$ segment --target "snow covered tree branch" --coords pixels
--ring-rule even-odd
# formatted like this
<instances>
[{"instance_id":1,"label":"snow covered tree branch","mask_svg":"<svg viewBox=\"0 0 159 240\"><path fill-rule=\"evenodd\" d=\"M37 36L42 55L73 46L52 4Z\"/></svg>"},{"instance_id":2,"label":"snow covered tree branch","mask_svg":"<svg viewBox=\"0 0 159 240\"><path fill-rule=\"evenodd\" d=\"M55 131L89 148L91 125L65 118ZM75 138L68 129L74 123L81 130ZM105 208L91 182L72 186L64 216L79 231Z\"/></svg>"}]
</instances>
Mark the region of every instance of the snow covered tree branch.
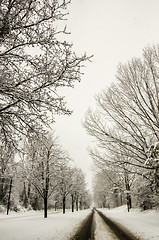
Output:
<instances>
[{"instance_id":1,"label":"snow covered tree branch","mask_svg":"<svg viewBox=\"0 0 159 240\"><path fill-rule=\"evenodd\" d=\"M15 143L21 134L27 135L30 131L34 131L39 132L43 124L49 126L54 120L54 114L72 114L66 107L64 97L59 94L58 89L61 87L73 87L75 82L81 80L81 69L86 61L90 59L86 54L79 57L72 50L72 44L62 40L67 32L63 22L68 14L67 6L71 1L43 0L42 1L36 0L12 0L1 1L0 35L0 58L1 62L0 85L0 130L3 141L11 141Z\"/></svg>"}]
</instances>

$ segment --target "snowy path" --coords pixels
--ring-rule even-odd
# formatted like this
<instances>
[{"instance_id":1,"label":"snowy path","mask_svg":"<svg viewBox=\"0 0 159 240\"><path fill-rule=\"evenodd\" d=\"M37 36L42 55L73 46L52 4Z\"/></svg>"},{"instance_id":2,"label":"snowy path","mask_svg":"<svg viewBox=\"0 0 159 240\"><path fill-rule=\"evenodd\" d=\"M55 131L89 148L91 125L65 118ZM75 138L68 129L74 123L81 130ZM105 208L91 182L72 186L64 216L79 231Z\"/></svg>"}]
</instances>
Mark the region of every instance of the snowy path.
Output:
<instances>
[{"instance_id":1,"label":"snowy path","mask_svg":"<svg viewBox=\"0 0 159 240\"><path fill-rule=\"evenodd\" d=\"M94 219L93 219L95 224L95 228L94 237L95 240L106 240L104 239L111 240L118 240L118 239L115 234L111 231L102 218L98 215L96 211L95 211L94 215Z\"/></svg>"},{"instance_id":2,"label":"snowy path","mask_svg":"<svg viewBox=\"0 0 159 240\"><path fill-rule=\"evenodd\" d=\"M77 212L68 212L64 215L60 213L49 214L47 219L43 219L43 213L31 212L22 213L26 216L20 216L20 214L11 214L7 216L3 214L0 214L0 240L69 240L73 235L78 230L81 223L91 212L91 210L85 210ZM144 240L159 240L159 212L155 211L149 211L141 212L138 210L133 209L128 213L125 205L118 208L108 210L104 209L99 209L107 216L129 229L130 231L139 236ZM96 226L95 233L95 240L112 239L107 231L105 231L105 225L101 219L95 213L94 217L94 221Z\"/></svg>"},{"instance_id":3,"label":"snowy path","mask_svg":"<svg viewBox=\"0 0 159 240\"><path fill-rule=\"evenodd\" d=\"M83 222L75 233L70 240L76 240L74 239L83 240L106 240L104 239L111 240L139 240L139 238L122 226L113 221L112 221L109 219L104 215L103 215L101 211L98 211L94 210Z\"/></svg>"}]
</instances>

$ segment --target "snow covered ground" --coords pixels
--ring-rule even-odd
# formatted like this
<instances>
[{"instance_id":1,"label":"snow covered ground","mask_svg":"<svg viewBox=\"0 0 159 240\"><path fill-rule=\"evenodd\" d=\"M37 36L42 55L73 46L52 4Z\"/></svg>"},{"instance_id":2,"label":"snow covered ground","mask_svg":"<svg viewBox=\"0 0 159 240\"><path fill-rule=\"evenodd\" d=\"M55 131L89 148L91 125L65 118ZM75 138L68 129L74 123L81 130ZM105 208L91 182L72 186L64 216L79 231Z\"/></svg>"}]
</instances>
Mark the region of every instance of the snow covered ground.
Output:
<instances>
[{"instance_id":1,"label":"snow covered ground","mask_svg":"<svg viewBox=\"0 0 159 240\"><path fill-rule=\"evenodd\" d=\"M110 217L110 218L115 220L128 229L136 235L145 240L159 240L159 211L153 210L149 211L145 211L141 212L140 210L136 209L131 209L129 213L127 210L127 208L126 206L122 206L122 207L115 208L110 210L106 210L100 209L99 210L106 214L106 216Z\"/></svg>"},{"instance_id":2,"label":"snow covered ground","mask_svg":"<svg viewBox=\"0 0 159 240\"><path fill-rule=\"evenodd\" d=\"M35 212L31 211L23 213L11 213L7 216L1 213L0 216L0 239L3 240L64 240L68 240L72 236L72 232L75 232L80 224L83 220L90 212L92 210L85 210L76 212L73 213L68 211L65 215L59 212L53 212L49 214L47 219L43 218L43 212ZM108 210L104 209L99 209L105 214L113 219L114 219L145 240L159 240L159 212L154 210L155 211L150 211L140 212L139 210L133 209L128 213L125 205L118 208ZM104 236L104 230L100 224L100 220L96 217L96 223L97 227L96 232L97 239L105 239L103 238L100 237Z\"/></svg>"},{"instance_id":3,"label":"snow covered ground","mask_svg":"<svg viewBox=\"0 0 159 240\"><path fill-rule=\"evenodd\" d=\"M70 212L66 212L66 214L58 213L49 214L47 219L43 219L43 213L38 212L34 214L33 211L24 213L17 214L13 213L7 216L3 214L0 214L0 239L3 240L55 240L70 239L72 232L76 230L85 217L89 214L91 210L82 210L84 211L73 212L75 213Z\"/></svg>"}]
</instances>

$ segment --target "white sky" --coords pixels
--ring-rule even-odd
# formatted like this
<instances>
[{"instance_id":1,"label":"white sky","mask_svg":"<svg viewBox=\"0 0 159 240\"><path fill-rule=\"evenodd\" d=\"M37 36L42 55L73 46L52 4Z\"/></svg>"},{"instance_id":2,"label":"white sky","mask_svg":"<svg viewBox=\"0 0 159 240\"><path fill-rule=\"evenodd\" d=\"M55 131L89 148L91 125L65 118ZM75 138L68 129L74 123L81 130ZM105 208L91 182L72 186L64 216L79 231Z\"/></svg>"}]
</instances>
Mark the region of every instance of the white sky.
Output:
<instances>
[{"instance_id":1,"label":"white sky","mask_svg":"<svg viewBox=\"0 0 159 240\"><path fill-rule=\"evenodd\" d=\"M74 44L74 49L76 53L81 54L85 52L89 55L95 54L91 63L88 63L86 68L83 69L84 74L81 83L76 83L75 88L73 89L64 89L64 93L68 108L74 110L73 116L58 116L54 127L59 137L64 148L69 152L70 156L74 159L78 166L82 168L87 174L87 178L90 186L90 178L91 159L89 156L86 148L91 145L91 138L86 133L85 129L82 127L81 120L84 119L84 115L89 106L94 106L95 102L94 95L98 93L103 89L107 87L111 82L115 80L116 68L120 61L124 63L134 57L140 57L142 54L142 49L146 46L159 43L159 0L73 0L69 7L69 14L67 23L67 27L71 34L68 39Z\"/></svg>"}]
</instances>

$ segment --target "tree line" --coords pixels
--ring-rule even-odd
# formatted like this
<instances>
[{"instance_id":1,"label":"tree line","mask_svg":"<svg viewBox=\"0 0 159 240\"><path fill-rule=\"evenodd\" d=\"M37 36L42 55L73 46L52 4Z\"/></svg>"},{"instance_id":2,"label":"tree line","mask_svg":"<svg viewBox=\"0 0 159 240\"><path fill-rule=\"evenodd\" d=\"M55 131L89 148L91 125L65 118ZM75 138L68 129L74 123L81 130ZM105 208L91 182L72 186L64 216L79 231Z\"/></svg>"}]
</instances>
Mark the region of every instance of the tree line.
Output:
<instances>
[{"instance_id":1,"label":"tree line","mask_svg":"<svg viewBox=\"0 0 159 240\"><path fill-rule=\"evenodd\" d=\"M1 161L0 184L0 202L2 205L7 207L7 215L10 209L16 211L21 210L21 207L30 210L30 209L39 210L44 209L44 217L47 218L47 212L48 208L60 209L65 213L66 208L72 209L72 213L76 207L76 210L89 208L90 204L90 195L86 187L85 176L81 169L75 167L67 152L63 150L59 143L59 139L55 137L55 132L47 136L49 137L43 136L37 138L36 135L30 139L25 138L21 152L14 156L14 148L10 146L8 148L1 146Z\"/></svg>"},{"instance_id":2,"label":"tree line","mask_svg":"<svg viewBox=\"0 0 159 240\"><path fill-rule=\"evenodd\" d=\"M128 205L128 209L132 207L132 198L135 206L139 206L144 209L151 208L159 205L159 77L158 73L159 67L159 45L154 46L149 46L143 49L143 54L141 58L134 58L124 64L119 64L117 68L116 77L116 82L112 83L111 86L104 90L95 97L97 107L96 111L89 109L86 114L83 124L87 132L95 139L97 144L94 148L90 148L89 152L95 164L102 171L97 173L97 185L105 179L105 184L101 191L104 196L104 203L108 197L114 193L116 204L121 201L117 200L117 196L125 197Z\"/></svg>"},{"instance_id":3,"label":"tree line","mask_svg":"<svg viewBox=\"0 0 159 240\"><path fill-rule=\"evenodd\" d=\"M65 22L67 18L68 12L67 8L71 1L69 0L1 0L0 5L0 95L0 192L0 203L15 208L20 203L26 207L40 208L41 202L39 195L44 200L45 218L47 215L48 198L52 196L57 199L56 203L60 208L62 200L63 211L65 213L66 197L72 199L72 210L74 207L75 200L77 208L81 200L81 208L88 205L89 200L87 199L83 173L79 169L70 166L70 161L68 155L61 148L51 130L52 125L55 121L55 114L70 115L71 111L66 106L64 98L59 92L59 88L74 87L75 82L81 81L82 69L86 61L91 59L85 54L78 56L73 50L73 45L65 40L68 33Z\"/></svg>"}]
</instances>

